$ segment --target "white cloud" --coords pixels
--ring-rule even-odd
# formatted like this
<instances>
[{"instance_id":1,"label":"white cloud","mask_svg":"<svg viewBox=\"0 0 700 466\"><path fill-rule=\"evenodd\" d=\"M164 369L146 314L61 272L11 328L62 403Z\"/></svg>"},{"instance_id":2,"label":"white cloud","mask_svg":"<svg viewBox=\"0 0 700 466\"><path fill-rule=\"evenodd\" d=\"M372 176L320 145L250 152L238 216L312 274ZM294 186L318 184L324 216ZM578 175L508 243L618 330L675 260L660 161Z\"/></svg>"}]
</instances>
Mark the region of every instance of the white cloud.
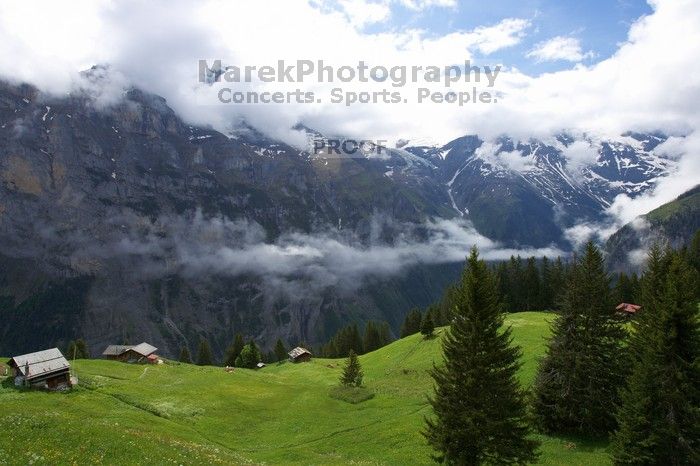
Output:
<instances>
[{"instance_id":1,"label":"white cloud","mask_svg":"<svg viewBox=\"0 0 700 466\"><path fill-rule=\"evenodd\" d=\"M410 9L417 11L421 11L427 8L432 7L448 7L453 8L457 6L457 0L398 0L399 3Z\"/></svg>"},{"instance_id":2,"label":"white cloud","mask_svg":"<svg viewBox=\"0 0 700 466\"><path fill-rule=\"evenodd\" d=\"M529 20L517 18L506 18L494 26L482 27L476 28L470 35L473 44L480 52L487 55L499 50L516 45L520 42L525 35L525 31L529 28L531 24Z\"/></svg>"},{"instance_id":3,"label":"white cloud","mask_svg":"<svg viewBox=\"0 0 700 466\"><path fill-rule=\"evenodd\" d=\"M578 168L593 164L597 161L598 155L598 150L585 140L577 140L562 149L562 154L573 167Z\"/></svg>"},{"instance_id":4,"label":"white cloud","mask_svg":"<svg viewBox=\"0 0 700 466\"><path fill-rule=\"evenodd\" d=\"M511 170L518 172L525 172L533 170L536 166L534 158L531 156L526 156L521 152L517 150L507 152L502 152L498 154L499 157L504 166Z\"/></svg>"},{"instance_id":5,"label":"white cloud","mask_svg":"<svg viewBox=\"0 0 700 466\"><path fill-rule=\"evenodd\" d=\"M700 157L696 154L700 154L700 134L696 131L685 138L672 137L655 149L656 153L680 159L676 170L671 176L659 179L654 189L634 198L622 194L618 196L608 210L609 215L618 220L622 225L630 222L661 205L672 201L685 192L700 184Z\"/></svg>"},{"instance_id":6,"label":"white cloud","mask_svg":"<svg viewBox=\"0 0 700 466\"><path fill-rule=\"evenodd\" d=\"M502 70L495 85L501 96L497 103L458 107L452 104L340 105L328 103L309 105L210 107L197 103L196 64L199 58L222 58L239 65L275 63L279 59L326 59L332 64L355 64L360 60L383 65L444 65L460 63L478 53L487 54L519 42L527 29L528 20L509 18L497 24L442 35L420 30L394 30L389 23L382 32L365 33L348 21L348 13L341 9L329 9L304 0L260 0L181 2L123 0L119 2L35 0L0 3L0 75L31 82L54 92L66 92L79 71L95 63L109 63L130 82L166 97L171 106L188 120L224 129L233 119L244 118L272 136L292 140L299 135L289 130L299 120L326 133L391 140L427 137L443 142L468 133L477 133L488 139L506 133L517 139L550 135L565 130L616 135L628 130L660 130L672 134L693 134L684 140L673 140L664 146L675 151L681 168L671 178L660 180L655 191L634 199L618 198L610 212L627 219L631 213L642 213L672 198L699 180L698 143L700 92L700 4L693 0L656 0L651 3L653 13L636 21L614 55L601 61L535 77L527 75L512 67ZM412 8L457 7L454 1L431 2L415 0L407 3ZM381 8L359 17L358 22L382 21L387 11ZM259 90L288 90L283 86L255 82L247 88ZM313 84L313 90L325 95L337 83ZM386 86L351 84L346 89L372 91ZM408 97L414 97L418 84L400 89ZM584 147L582 153L570 152L574 159L587 153Z\"/></svg>"},{"instance_id":7,"label":"white cloud","mask_svg":"<svg viewBox=\"0 0 700 466\"><path fill-rule=\"evenodd\" d=\"M628 259L629 263L635 267L641 268L647 261L648 257L649 250L645 248L641 248L632 250L628 254Z\"/></svg>"},{"instance_id":8,"label":"white cloud","mask_svg":"<svg viewBox=\"0 0 700 466\"><path fill-rule=\"evenodd\" d=\"M61 251L69 251L73 264L94 264L114 259L135 259L143 274L156 275L178 273L199 277L210 275L238 276L251 274L261 278L270 285L269 290L281 289L289 293L302 289L316 291L330 286L350 290L362 286L365 279L395 276L417 265L461 262L467 257L472 246L478 246L483 259L504 260L516 254L553 257L564 253L556 248L520 249L506 248L476 232L470 224L464 221L440 220L419 225L394 225L404 232L391 245L378 241L362 242L350 232L329 231L312 234L287 232L271 243L265 242L265 230L254 222L205 217L199 211L192 218L163 216L153 224L141 221L138 217L128 216L111 220L118 226L97 245L92 238L87 238L80 234L56 236L52 231L39 235L47 248L55 247L52 242L61 242ZM392 219L376 218L371 222L372 228L380 228ZM416 235L419 230L428 235Z\"/></svg>"},{"instance_id":9,"label":"white cloud","mask_svg":"<svg viewBox=\"0 0 700 466\"><path fill-rule=\"evenodd\" d=\"M537 43L534 48L525 55L528 57L535 58L538 62L563 60L571 62L579 62L587 58L592 57L592 52L583 52L579 39L571 37L561 36L557 36L546 41Z\"/></svg>"},{"instance_id":10,"label":"white cloud","mask_svg":"<svg viewBox=\"0 0 700 466\"><path fill-rule=\"evenodd\" d=\"M386 2L373 2L365 0L340 0L339 3L342 8L354 25L361 28L369 24L379 23L388 19L391 14L391 10L389 6Z\"/></svg>"}]
</instances>

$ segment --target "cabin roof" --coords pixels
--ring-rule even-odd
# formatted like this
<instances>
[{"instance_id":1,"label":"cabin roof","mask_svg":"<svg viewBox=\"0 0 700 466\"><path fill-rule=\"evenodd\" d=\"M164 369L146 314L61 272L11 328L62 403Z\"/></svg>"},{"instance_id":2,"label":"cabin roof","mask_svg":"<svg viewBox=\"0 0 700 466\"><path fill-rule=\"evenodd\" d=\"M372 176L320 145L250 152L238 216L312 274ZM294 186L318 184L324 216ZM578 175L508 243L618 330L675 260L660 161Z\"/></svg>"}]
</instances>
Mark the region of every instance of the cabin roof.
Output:
<instances>
[{"instance_id":1,"label":"cabin roof","mask_svg":"<svg viewBox=\"0 0 700 466\"><path fill-rule=\"evenodd\" d=\"M28 381L44 375L69 369L70 365L58 348L53 348L41 351L13 357L8 361L8 365L16 368ZM25 371L29 368L29 374Z\"/></svg>"},{"instance_id":2,"label":"cabin roof","mask_svg":"<svg viewBox=\"0 0 700 466\"><path fill-rule=\"evenodd\" d=\"M138 345L110 345L102 352L103 356L117 356L122 354L130 350L135 352L143 356L147 357L157 351L157 348L147 343L144 342Z\"/></svg>"},{"instance_id":3,"label":"cabin roof","mask_svg":"<svg viewBox=\"0 0 700 466\"><path fill-rule=\"evenodd\" d=\"M628 303L620 303L617 307L616 305L616 310L622 311L630 313L636 313L642 307L639 305Z\"/></svg>"},{"instance_id":4,"label":"cabin roof","mask_svg":"<svg viewBox=\"0 0 700 466\"><path fill-rule=\"evenodd\" d=\"M288 353L290 357L290 358L295 359L304 354L307 354L312 355L312 353L308 350L304 348L300 347L296 347Z\"/></svg>"}]
</instances>

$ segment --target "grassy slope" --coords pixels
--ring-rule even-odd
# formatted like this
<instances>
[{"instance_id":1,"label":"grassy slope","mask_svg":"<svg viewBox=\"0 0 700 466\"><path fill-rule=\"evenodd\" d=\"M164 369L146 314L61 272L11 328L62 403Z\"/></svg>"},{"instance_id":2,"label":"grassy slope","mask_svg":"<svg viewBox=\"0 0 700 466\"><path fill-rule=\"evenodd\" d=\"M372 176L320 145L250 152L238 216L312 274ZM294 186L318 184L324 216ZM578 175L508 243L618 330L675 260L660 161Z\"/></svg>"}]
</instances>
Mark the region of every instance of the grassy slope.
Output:
<instances>
[{"instance_id":1,"label":"grassy slope","mask_svg":"<svg viewBox=\"0 0 700 466\"><path fill-rule=\"evenodd\" d=\"M429 450L420 434L424 415L430 413L425 398L431 387L426 371L439 356L439 339L425 341L415 334L361 358L367 386L376 392L376 398L354 405L330 398L328 392L338 379L342 360L315 359L311 363L271 365L260 371L237 370L228 374L220 368L184 365L138 366L106 361L77 361L74 366L82 386L68 393L23 392L5 385L0 390L0 464L26 464L33 459L36 464L99 463L190 464L236 464L264 462L278 464L429 464ZM527 386L533 381L537 358L542 354L549 316L541 313L523 313L510 316L507 322L513 327L515 340L524 350L521 380ZM569 439L543 437L542 464L595 465L608 463L604 445Z\"/></svg>"}]
</instances>

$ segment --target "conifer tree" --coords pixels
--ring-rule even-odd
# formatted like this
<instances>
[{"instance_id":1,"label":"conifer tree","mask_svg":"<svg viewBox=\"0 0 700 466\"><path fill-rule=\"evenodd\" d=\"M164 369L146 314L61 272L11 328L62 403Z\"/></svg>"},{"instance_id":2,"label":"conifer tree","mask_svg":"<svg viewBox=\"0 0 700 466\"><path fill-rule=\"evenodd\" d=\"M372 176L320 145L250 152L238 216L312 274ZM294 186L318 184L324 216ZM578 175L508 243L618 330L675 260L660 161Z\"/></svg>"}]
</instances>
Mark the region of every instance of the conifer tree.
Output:
<instances>
[{"instance_id":1,"label":"conifer tree","mask_svg":"<svg viewBox=\"0 0 700 466\"><path fill-rule=\"evenodd\" d=\"M531 311L541 309L541 306L539 302L540 293L540 276L534 256L527 259L523 280L523 286L524 290L523 295L524 299L523 308L519 310Z\"/></svg>"},{"instance_id":2,"label":"conifer tree","mask_svg":"<svg viewBox=\"0 0 700 466\"><path fill-rule=\"evenodd\" d=\"M86 342L81 338L74 341L70 341L66 353L66 357L69 359L90 359L89 351L87 347Z\"/></svg>"},{"instance_id":3,"label":"conifer tree","mask_svg":"<svg viewBox=\"0 0 700 466\"><path fill-rule=\"evenodd\" d=\"M562 301L562 309L552 326L552 335L544 358L540 364L534 387L534 409L541 426L545 431L600 435L607 434L615 427L614 409L618 401L618 392L624 381L626 364L624 351L621 346L625 333L622 323L617 317L610 295L609 278L604 268L603 257L595 245L589 241L582 258L578 259L571 271Z\"/></svg>"},{"instance_id":4,"label":"conifer tree","mask_svg":"<svg viewBox=\"0 0 700 466\"><path fill-rule=\"evenodd\" d=\"M277 361L280 362L284 361L287 357L287 350L284 345L284 344L281 339L278 339L275 346L274 353Z\"/></svg>"},{"instance_id":5,"label":"conifer tree","mask_svg":"<svg viewBox=\"0 0 700 466\"><path fill-rule=\"evenodd\" d=\"M633 322L634 330L630 346L632 357L632 372L622 396L622 403L617 413L619 428L613 437L612 446L614 463L618 465L673 465L700 464L700 354L700 317L694 293L699 285L697 272L677 253L667 252L663 255L657 247L650 252L648 269L643 278L643 306Z\"/></svg>"},{"instance_id":6,"label":"conifer tree","mask_svg":"<svg viewBox=\"0 0 700 466\"><path fill-rule=\"evenodd\" d=\"M238 367L248 368L250 369L254 368L259 363L261 359L261 355L259 350L257 346L252 339L247 345L246 344L238 357L237 356L236 365Z\"/></svg>"},{"instance_id":7,"label":"conifer tree","mask_svg":"<svg viewBox=\"0 0 700 466\"><path fill-rule=\"evenodd\" d=\"M688 260L691 266L693 266L700 274L700 228L694 235L692 240L688 249Z\"/></svg>"},{"instance_id":8,"label":"conifer tree","mask_svg":"<svg viewBox=\"0 0 700 466\"><path fill-rule=\"evenodd\" d=\"M541 263L541 270L540 274L541 280L539 294L539 302L540 310L548 310L553 309L553 291L551 279L552 277L552 272L549 259L547 257L543 257Z\"/></svg>"},{"instance_id":9,"label":"conifer tree","mask_svg":"<svg viewBox=\"0 0 700 466\"><path fill-rule=\"evenodd\" d=\"M405 319L400 332L400 337L403 338L407 336L412 335L419 332L422 319L422 315L420 310L414 307L408 314Z\"/></svg>"},{"instance_id":10,"label":"conifer tree","mask_svg":"<svg viewBox=\"0 0 700 466\"><path fill-rule=\"evenodd\" d=\"M641 299L641 286L639 278L636 272L631 274L630 281L631 299L633 303L639 303Z\"/></svg>"},{"instance_id":11,"label":"conifer tree","mask_svg":"<svg viewBox=\"0 0 700 466\"><path fill-rule=\"evenodd\" d=\"M187 346L183 346L180 353L179 360L180 362L190 364L192 363L190 352Z\"/></svg>"},{"instance_id":12,"label":"conifer tree","mask_svg":"<svg viewBox=\"0 0 700 466\"><path fill-rule=\"evenodd\" d=\"M365 330L363 340L363 349L364 353L368 353L377 349L381 346L379 330L376 324L372 321L368 321L365 326Z\"/></svg>"},{"instance_id":13,"label":"conifer tree","mask_svg":"<svg viewBox=\"0 0 700 466\"><path fill-rule=\"evenodd\" d=\"M452 323L442 342L444 365L434 367L431 374L435 384L435 392L430 401L435 415L426 419L425 437L436 452L433 459L453 465L510 464L526 464L536 460L537 442L528 438L530 431L527 419L525 393L519 385L517 377L520 353L519 349L512 346L510 329L502 329L503 317L495 278L473 248L461 280Z\"/></svg>"},{"instance_id":14,"label":"conifer tree","mask_svg":"<svg viewBox=\"0 0 700 466\"><path fill-rule=\"evenodd\" d=\"M242 333L237 333L234 338L233 342L227 349L225 355L224 361L224 365L232 367L236 365L236 360L245 346Z\"/></svg>"},{"instance_id":15,"label":"conifer tree","mask_svg":"<svg viewBox=\"0 0 700 466\"><path fill-rule=\"evenodd\" d=\"M352 350L350 350L346 364L341 375L340 383L345 386L353 386L358 387L362 385L363 377L363 373L356 353Z\"/></svg>"},{"instance_id":16,"label":"conifer tree","mask_svg":"<svg viewBox=\"0 0 700 466\"><path fill-rule=\"evenodd\" d=\"M430 313L427 311L421 323L421 327L420 329L421 333L425 338L429 338L433 336L435 327Z\"/></svg>"},{"instance_id":17,"label":"conifer tree","mask_svg":"<svg viewBox=\"0 0 700 466\"><path fill-rule=\"evenodd\" d=\"M210 346L207 340L203 338L200 342L198 354L197 364L201 366L208 365L213 365L213 358Z\"/></svg>"},{"instance_id":18,"label":"conifer tree","mask_svg":"<svg viewBox=\"0 0 700 466\"><path fill-rule=\"evenodd\" d=\"M552 294L551 299L551 309L556 310L560 309L561 300L566 282L566 275L565 266L561 258L562 257L557 257L552 266L550 275L548 279Z\"/></svg>"},{"instance_id":19,"label":"conifer tree","mask_svg":"<svg viewBox=\"0 0 700 466\"><path fill-rule=\"evenodd\" d=\"M617 281L615 285L614 294L616 303L634 303L635 299L633 285L631 278L626 274L624 272L620 272L617 278Z\"/></svg>"}]
</instances>

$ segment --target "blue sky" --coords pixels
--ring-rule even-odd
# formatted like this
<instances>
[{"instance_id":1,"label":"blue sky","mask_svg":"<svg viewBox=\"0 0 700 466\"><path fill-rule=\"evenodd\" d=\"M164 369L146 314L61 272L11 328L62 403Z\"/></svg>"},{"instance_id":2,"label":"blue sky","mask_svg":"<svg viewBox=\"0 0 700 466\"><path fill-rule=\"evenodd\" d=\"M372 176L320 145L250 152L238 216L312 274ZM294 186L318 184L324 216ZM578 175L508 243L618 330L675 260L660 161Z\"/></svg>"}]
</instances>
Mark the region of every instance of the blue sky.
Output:
<instances>
[{"instance_id":1,"label":"blue sky","mask_svg":"<svg viewBox=\"0 0 700 466\"><path fill-rule=\"evenodd\" d=\"M494 25L507 18L522 18L532 22L520 44L494 52L493 56L507 64L515 66L525 73L537 75L543 72L555 71L571 67L572 63L563 60L549 61L539 61L526 55L536 44L558 36L574 37L579 40L583 51L592 53L592 57L584 59L582 63L590 63L610 57L617 48L617 44L625 40L630 26L638 17L652 13L650 6L643 0L494 0L485 2L477 0L460 0L454 8L430 7L416 12L399 3L392 4L392 12L389 21L370 25L364 29L368 32L414 28L423 29L437 35L453 32L470 30L482 26Z\"/></svg>"}]
</instances>

